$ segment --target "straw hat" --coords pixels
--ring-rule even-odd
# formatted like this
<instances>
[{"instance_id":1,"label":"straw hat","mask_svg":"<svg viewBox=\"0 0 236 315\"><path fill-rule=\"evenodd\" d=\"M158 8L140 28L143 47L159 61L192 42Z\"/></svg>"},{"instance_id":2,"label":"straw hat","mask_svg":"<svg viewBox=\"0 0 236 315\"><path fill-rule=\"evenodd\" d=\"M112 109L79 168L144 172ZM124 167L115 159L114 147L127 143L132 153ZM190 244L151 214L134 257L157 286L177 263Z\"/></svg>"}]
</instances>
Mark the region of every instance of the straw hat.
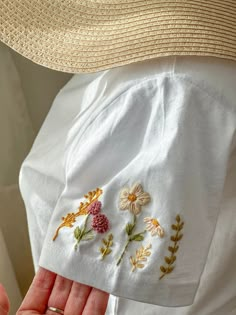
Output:
<instances>
[{"instance_id":1,"label":"straw hat","mask_svg":"<svg viewBox=\"0 0 236 315\"><path fill-rule=\"evenodd\" d=\"M162 56L175 55L188 55L211 56L236 60L236 0L230 0L96 0L0 0L0 40L21 54L37 63L53 69L71 73L88 72L94 72Z\"/></svg>"}]
</instances>

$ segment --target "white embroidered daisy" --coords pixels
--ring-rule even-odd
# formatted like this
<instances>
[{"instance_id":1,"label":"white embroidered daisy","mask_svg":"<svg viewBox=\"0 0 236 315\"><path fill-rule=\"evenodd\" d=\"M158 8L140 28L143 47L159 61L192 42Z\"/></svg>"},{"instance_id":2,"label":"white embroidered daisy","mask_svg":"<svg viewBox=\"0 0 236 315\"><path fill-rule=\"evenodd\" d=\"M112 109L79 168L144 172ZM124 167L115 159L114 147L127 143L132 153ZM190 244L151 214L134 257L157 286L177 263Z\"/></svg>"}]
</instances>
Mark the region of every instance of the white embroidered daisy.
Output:
<instances>
[{"instance_id":1,"label":"white embroidered daisy","mask_svg":"<svg viewBox=\"0 0 236 315\"><path fill-rule=\"evenodd\" d=\"M151 232L151 236L153 236L157 235L162 238L164 235L164 230L160 225L157 219L150 217L146 217L145 216L144 221L146 224L146 230L150 232Z\"/></svg>"},{"instance_id":2,"label":"white embroidered daisy","mask_svg":"<svg viewBox=\"0 0 236 315\"><path fill-rule=\"evenodd\" d=\"M143 191L141 184L137 183L130 188L129 187L125 187L121 190L120 195L120 199L119 206L120 210L128 210L132 213L136 215L140 213L141 211L141 207L146 204L150 202L151 198L149 194L148 193Z\"/></svg>"}]
</instances>

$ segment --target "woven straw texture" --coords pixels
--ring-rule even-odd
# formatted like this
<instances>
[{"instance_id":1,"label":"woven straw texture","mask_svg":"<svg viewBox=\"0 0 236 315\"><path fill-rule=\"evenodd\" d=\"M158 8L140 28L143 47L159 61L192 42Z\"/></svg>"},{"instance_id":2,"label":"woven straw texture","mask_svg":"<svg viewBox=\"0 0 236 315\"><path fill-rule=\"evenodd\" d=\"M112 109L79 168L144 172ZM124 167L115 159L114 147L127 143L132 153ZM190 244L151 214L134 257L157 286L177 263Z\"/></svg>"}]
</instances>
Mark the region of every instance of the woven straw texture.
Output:
<instances>
[{"instance_id":1,"label":"woven straw texture","mask_svg":"<svg viewBox=\"0 0 236 315\"><path fill-rule=\"evenodd\" d=\"M0 0L0 40L21 54L37 63L56 70L73 73L88 72L95 72L157 57L173 55L187 55L212 56L229 59L236 61L236 0L85 0Z\"/></svg>"}]
</instances>

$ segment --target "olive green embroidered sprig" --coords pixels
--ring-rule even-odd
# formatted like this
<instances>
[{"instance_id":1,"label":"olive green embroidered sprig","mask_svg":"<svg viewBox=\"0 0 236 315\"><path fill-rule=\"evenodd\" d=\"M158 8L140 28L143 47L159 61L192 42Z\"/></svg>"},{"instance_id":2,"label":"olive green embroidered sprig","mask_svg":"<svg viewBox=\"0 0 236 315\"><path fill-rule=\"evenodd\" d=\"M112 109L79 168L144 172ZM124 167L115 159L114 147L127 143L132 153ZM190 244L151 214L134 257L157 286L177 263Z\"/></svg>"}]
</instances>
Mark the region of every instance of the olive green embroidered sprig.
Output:
<instances>
[{"instance_id":1,"label":"olive green embroidered sprig","mask_svg":"<svg viewBox=\"0 0 236 315\"><path fill-rule=\"evenodd\" d=\"M144 238L143 234L145 234L146 230L142 232L135 234L133 234L134 231L136 226L137 216L141 211L143 206L150 202L150 197L149 193L145 192L144 191L140 183L135 183L131 188L127 187L125 187L121 190L120 195L120 199L119 206L120 210L129 210L133 215L133 222L127 224L125 230L128 237L124 248L118 260L116 265L118 266L121 262L126 251L131 241L142 241Z\"/></svg>"},{"instance_id":2,"label":"olive green embroidered sprig","mask_svg":"<svg viewBox=\"0 0 236 315\"><path fill-rule=\"evenodd\" d=\"M132 267L131 271L133 272L138 268L143 268L145 266L143 262L145 262L147 261L147 257L151 255L151 252L148 250L152 248L151 244L150 244L145 247L142 246L137 250L136 251L135 257L130 256L130 262L132 266Z\"/></svg>"},{"instance_id":3,"label":"olive green embroidered sprig","mask_svg":"<svg viewBox=\"0 0 236 315\"><path fill-rule=\"evenodd\" d=\"M107 240L106 238L102 239L102 243L105 245L99 248L101 255L101 257L102 261L105 257L105 256L109 255L112 251L110 247L112 247L113 243L113 235L112 233L108 235Z\"/></svg>"},{"instance_id":4,"label":"olive green embroidered sprig","mask_svg":"<svg viewBox=\"0 0 236 315\"><path fill-rule=\"evenodd\" d=\"M74 232L74 236L77 241L74 247L75 249L76 250L77 250L79 242L82 241L92 240L94 237L93 229L90 229L86 231L87 223L89 216L88 214L85 220L85 222L82 228L78 227L75 228Z\"/></svg>"},{"instance_id":5,"label":"olive green embroidered sprig","mask_svg":"<svg viewBox=\"0 0 236 315\"><path fill-rule=\"evenodd\" d=\"M123 258L124 255L130 243L130 242L135 241L142 241L144 238L143 234L147 233L145 229L144 231L133 235L133 231L136 225L136 221L137 221L136 215L133 215L133 223L128 223L126 226L126 233L128 237L127 241L126 242L125 246L122 253L119 258L116 265L118 266Z\"/></svg>"},{"instance_id":6,"label":"olive green embroidered sprig","mask_svg":"<svg viewBox=\"0 0 236 315\"><path fill-rule=\"evenodd\" d=\"M172 230L176 231L175 232L175 235L172 235L170 239L173 243L174 242L173 246L169 246L168 249L170 252L171 253L169 257L167 256L165 257L165 261L167 265L165 266L162 265L160 268L162 274L159 279L161 279L167 274L171 273L173 270L175 266L173 265L176 260L176 254L179 248L178 243L182 238L183 236L184 235L179 232L183 229L184 224L183 220L182 223L179 215L177 215L176 218L176 223L171 226Z\"/></svg>"},{"instance_id":7,"label":"olive green embroidered sprig","mask_svg":"<svg viewBox=\"0 0 236 315\"><path fill-rule=\"evenodd\" d=\"M53 238L53 241L55 241L58 235L61 228L66 227L72 228L74 223L76 222L76 218L81 215L86 215L88 214L88 210L87 209L92 203L98 199L103 192L102 189L98 188L94 191L88 192L88 194L83 196L89 201L85 202L86 203L81 202L77 212L75 213L69 213L64 217L62 217L62 222L57 229Z\"/></svg>"}]
</instances>

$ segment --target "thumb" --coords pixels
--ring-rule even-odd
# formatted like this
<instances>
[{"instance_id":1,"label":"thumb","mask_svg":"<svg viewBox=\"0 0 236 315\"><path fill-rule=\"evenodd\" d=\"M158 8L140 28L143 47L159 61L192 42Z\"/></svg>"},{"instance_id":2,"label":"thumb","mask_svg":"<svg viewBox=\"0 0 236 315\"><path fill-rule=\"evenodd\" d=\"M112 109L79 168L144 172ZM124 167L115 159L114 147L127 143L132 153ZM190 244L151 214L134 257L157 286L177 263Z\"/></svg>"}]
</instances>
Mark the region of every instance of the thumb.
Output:
<instances>
[{"instance_id":1,"label":"thumb","mask_svg":"<svg viewBox=\"0 0 236 315\"><path fill-rule=\"evenodd\" d=\"M5 290L4 288L0 283L0 314L3 315L7 315L9 311L10 307L9 300Z\"/></svg>"}]
</instances>

